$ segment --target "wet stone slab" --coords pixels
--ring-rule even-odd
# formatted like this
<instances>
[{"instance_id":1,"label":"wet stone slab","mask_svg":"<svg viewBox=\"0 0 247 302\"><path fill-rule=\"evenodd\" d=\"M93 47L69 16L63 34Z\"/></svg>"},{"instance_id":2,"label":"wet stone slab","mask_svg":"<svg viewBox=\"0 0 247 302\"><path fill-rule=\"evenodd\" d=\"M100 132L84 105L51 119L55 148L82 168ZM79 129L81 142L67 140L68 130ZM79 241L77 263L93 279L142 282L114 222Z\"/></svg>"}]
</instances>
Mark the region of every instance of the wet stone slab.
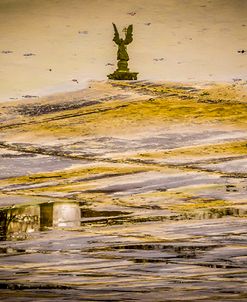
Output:
<instances>
[{"instance_id":1,"label":"wet stone slab","mask_svg":"<svg viewBox=\"0 0 247 302\"><path fill-rule=\"evenodd\" d=\"M82 164L87 163L87 161L79 160L66 159L66 158L35 154L33 153L13 152L9 152L9 150L3 150L2 148L0 155L0 171L1 169L0 179L19 176L29 174L43 172L49 172L64 169L76 164Z\"/></svg>"}]
</instances>

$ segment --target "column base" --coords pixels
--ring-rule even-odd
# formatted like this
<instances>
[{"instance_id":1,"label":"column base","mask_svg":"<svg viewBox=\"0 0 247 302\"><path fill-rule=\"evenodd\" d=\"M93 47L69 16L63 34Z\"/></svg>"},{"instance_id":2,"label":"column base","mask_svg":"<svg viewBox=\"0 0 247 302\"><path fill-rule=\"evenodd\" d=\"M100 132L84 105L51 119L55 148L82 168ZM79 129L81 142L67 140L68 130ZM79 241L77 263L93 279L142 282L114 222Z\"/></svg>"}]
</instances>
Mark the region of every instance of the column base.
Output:
<instances>
[{"instance_id":1,"label":"column base","mask_svg":"<svg viewBox=\"0 0 247 302\"><path fill-rule=\"evenodd\" d=\"M138 72L133 72L117 70L115 71L111 74L107 75L108 78L112 80L137 80L137 78Z\"/></svg>"}]
</instances>

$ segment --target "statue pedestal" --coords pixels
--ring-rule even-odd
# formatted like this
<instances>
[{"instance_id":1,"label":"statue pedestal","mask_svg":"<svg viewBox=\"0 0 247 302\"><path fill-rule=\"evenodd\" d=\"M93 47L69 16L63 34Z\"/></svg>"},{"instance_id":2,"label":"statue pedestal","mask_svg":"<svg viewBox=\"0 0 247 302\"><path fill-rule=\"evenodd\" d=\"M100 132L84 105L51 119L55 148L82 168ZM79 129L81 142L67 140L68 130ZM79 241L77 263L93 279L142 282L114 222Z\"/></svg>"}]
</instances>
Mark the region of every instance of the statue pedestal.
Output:
<instances>
[{"instance_id":1,"label":"statue pedestal","mask_svg":"<svg viewBox=\"0 0 247 302\"><path fill-rule=\"evenodd\" d=\"M108 78L112 80L137 80L137 78L138 72L133 72L121 70L117 70L115 71L111 74L107 75Z\"/></svg>"}]
</instances>

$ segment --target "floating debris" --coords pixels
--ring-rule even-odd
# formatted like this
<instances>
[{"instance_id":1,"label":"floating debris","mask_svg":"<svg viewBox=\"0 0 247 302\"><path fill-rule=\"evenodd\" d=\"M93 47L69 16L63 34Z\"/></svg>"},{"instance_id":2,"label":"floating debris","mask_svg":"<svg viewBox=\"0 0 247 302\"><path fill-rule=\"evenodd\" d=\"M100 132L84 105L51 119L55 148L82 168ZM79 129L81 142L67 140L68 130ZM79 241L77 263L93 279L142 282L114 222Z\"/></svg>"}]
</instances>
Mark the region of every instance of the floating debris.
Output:
<instances>
[{"instance_id":1,"label":"floating debris","mask_svg":"<svg viewBox=\"0 0 247 302\"><path fill-rule=\"evenodd\" d=\"M78 31L79 34L84 34L84 35L89 33L87 32L89 31L83 30L85 31Z\"/></svg>"},{"instance_id":2,"label":"floating debris","mask_svg":"<svg viewBox=\"0 0 247 302\"><path fill-rule=\"evenodd\" d=\"M9 50L8 50L4 50L0 52L3 54L10 54L14 52Z\"/></svg>"},{"instance_id":3,"label":"floating debris","mask_svg":"<svg viewBox=\"0 0 247 302\"><path fill-rule=\"evenodd\" d=\"M22 98L38 98L38 96L34 95L23 95Z\"/></svg>"},{"instance_id":4,"label":"floating debris","mask_svg":"<svg viewBox=\"0 0 247 302\"><path fill-rule=\"evenodd\" d=\"M238 53L245 54L243 53L247 52L246 50L238 50Z\"/></svg>"},{"instance_id":5,"label":"floating debris","mask_svg":"<svg viewBox=\"0 0 247 302\"><path fill-rule=\"evenodd\" d=\"M163 61L164 60L163 56L162 58L155 58L152 60L157 61Z\"/></svg>"},{"instance_id":6,"label":"floating debris","mask_svg":"<svg viewBox=\"0 0 247 302\"><path fill-rule=\"evenodd\" d=\"M24 53L23 56L27 57L31 56L35 56L37 54L31 53Z\"/></svg>"},{"instance_id":7,"label":"floating debris","mask_svg":"<svg viewBox=\"0 0 247 302\"><path fill-rule=\"evenodd\" d=\"M132 16L136 15L136 12L131 12L127 13L128 15Z\"/></svg>"}]
</instances>

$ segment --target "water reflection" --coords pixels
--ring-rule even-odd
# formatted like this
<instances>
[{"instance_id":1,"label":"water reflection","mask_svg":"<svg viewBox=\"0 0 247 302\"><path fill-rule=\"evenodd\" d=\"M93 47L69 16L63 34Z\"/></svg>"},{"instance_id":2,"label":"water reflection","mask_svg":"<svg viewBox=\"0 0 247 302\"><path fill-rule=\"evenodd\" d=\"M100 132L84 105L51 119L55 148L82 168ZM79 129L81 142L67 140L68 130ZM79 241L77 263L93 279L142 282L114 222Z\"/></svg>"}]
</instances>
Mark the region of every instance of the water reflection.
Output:
<instances>
[{"instance_id":1,"label":"water reflection","mask_svg":"<svg viewBox=\"0 0 247 302\"><path fill-rule=\"evenodd\" d=\"M0 241L9 240L22 240L27 238L29 234L34 232L41 231L45 230L49 228L54 228L58 227L67 228L80 227L81 213L79 202L57 202L53 203L49 203L15 208L0 210Z\"/></svg>"},{"instance_id":2,"label":"water reflection","mask_svg":"<svg viewBox=\"0 0 247 302\"><path fill-rule=\"evenodd\" d=\"M108 226L113 224L118 225L128 223L136 224L145 222L171 220L186 220L197 219L201 220L218 219L229 216L238 217L245 217L247 213L245 209L231 207L217 208L213 208L195 211L188 211L181 213L175 213L171 215L153 215L137 216L130 212L114 211L98 211L87 208L85 208L81 202L62 202L60 201L27 206L11 207L13 208L0 210L0 241L9 240L23 240L29 238L31 233L57 228L77 228L83 225L95 225Z\"/></svg>"},{"instance_id":3,"label":"water reflection","mask_svg":"<svg viewBox=\"0 0 247 302\"><path fill-rule=\"evenodd\" d=\"M213 219L217 219L229 216L238 217L242 217L246 216L247 212L245 209L242 209L230 207L226 207L224 208L212 208L204 210L194 211L189 212L181 214L179 217L180 219L184 220L195 219L202 220Z\"/></svg>"},{"instance_id":4,"label":"water reflection","mask_svg":"<svg viewBox=\"0 0 247 302\"><path fill-rule=\"evenodd\" d=\"M48 227L80 227L81 213L79 202L74 202L64 203L59 202L55 203L45 204L40 205L40 229L42 230Z\"/></svg>"}]
</instances>

